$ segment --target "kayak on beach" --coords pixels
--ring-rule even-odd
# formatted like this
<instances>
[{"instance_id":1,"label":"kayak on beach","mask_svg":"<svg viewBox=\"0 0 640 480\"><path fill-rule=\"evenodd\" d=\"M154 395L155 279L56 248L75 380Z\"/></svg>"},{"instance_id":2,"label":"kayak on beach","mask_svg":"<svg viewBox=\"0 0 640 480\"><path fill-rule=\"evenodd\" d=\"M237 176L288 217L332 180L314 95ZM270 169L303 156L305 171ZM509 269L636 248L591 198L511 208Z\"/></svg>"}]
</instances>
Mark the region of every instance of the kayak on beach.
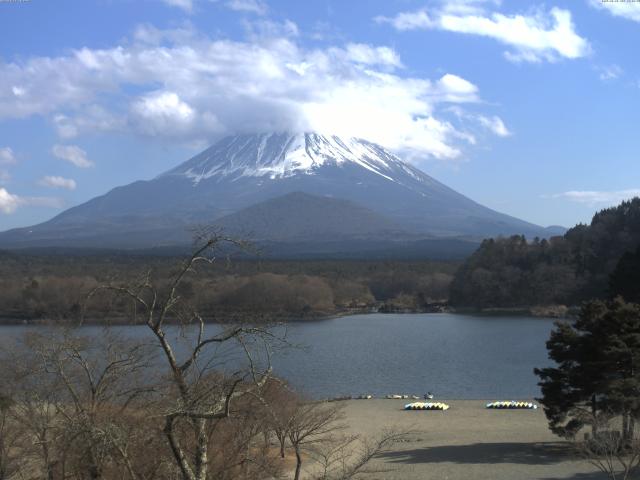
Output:
<instances>
[{"instance_id":1,"label":"kayak on beach","mask_svg":"<svg viewBox=\"0 0 640 480\"><path fill-rule=\"evenodd\" d=\"M539 407L535 404L530 402L514 401L497 401L486 404L486 408L491 409L536 409Z\"/></svg>"},{"instance_id":2,"label":"kayak on beach","mask_svg":"<svg viewBox=\"0 0 640 480\"><path fill-rule=\"evenodd\" d=\"M404 408L406 410L435 410L446 411L451 407L449 405L441 402L414 402L405 405Z\"/></svg>"}]
</instances>

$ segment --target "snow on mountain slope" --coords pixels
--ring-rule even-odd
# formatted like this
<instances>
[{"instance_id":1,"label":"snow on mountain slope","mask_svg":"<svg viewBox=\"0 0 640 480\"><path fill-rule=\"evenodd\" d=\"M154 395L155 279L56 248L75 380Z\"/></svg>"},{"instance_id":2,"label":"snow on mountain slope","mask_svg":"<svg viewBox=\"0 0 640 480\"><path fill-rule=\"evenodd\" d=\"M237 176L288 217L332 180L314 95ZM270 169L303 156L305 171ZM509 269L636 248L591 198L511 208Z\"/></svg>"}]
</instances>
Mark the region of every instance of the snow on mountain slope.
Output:
<instances>
[{"instance_id":1,"label":"snow on mountain slope","mask_svg":"<svg viewBox=\"0 0 640 480\"><path fill-rule=\"evenodd\" d=\"M324 233L366 236L375 242L383 231L395 241L420 238L462 236L476 239L499 235L521 234L544 237L549 235L543 228L485 207L439 182L380 146L361 139L348 139L314 133L266 133L226 137L196 156L151 180L135 182L119 187L63 212L49 221L30 227L0 233L0 246L80 244L89 246L114 245L127 248L136 238L136 246L165 245L188 242L190 227L222 221L249 222L244 231L269 232L283 240L287 231L313 232L314 240L322 237L322 230L305 224L310 209L316 212L343 210L344 215L316 214L324 220ZM358 212L367 212L367 223L353 221ZM288 212L301 223L295 227L283 217ZM380 216L392 223L397 229L384 228ZM313 202L308 197L286 196L295 192L313 196ZM365 224L370 227L353 229L348 227ZM270 218L267 226L261 217ZM240 215L232 215L254 206ZM282 205L290 201L291 208Z\"/></svg>"},{"instance_id":2,"label":"snow on mountain slope","mask_svg":"<svg viewBox=\"0 0 640 480\"><path fill-rule=\"evenodd\" d=\"M285 178L300 174L312 175L317 173L320 167L329 165L338 166L349 163L355 164L388 180L399 182L393 175L399 170L420 181L427 181L428 177L403 162L397 157L380 146L367 141L353 138L347 139L314 133L269 133L265 134L235 136L226 138L187 162L160 176L184 175L197 184L203 180L211 178L267 177L271 179Z\"/></svg>"}]
</instances>

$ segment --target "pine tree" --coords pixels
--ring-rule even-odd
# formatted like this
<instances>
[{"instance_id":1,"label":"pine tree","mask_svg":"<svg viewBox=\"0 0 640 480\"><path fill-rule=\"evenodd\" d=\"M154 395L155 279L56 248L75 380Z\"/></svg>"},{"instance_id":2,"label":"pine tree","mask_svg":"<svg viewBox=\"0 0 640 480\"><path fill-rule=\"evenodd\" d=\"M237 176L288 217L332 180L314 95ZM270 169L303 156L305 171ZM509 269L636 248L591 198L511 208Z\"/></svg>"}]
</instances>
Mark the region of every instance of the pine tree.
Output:
<instances>
[{"instance_id":1,"label":"pine tree","mask_svg":"<svg viewBox=\"0 0 640 480\"><path fill-rule=\"evenodd\" d=\"M609 287L609 292L612 298L617 296L621 296L628 302L640 303L640 247L634 252L627 252L619 260L615 269L610 276Z\"/></svg>"},{"instance_id":2,"label":"pine tree","mask_svg":"<svg viewBox=\"0 0 640 480\"><path fill-rule=\"evenodd\" d=\"M623 425L622 436L626 439L632 439L635 420L640 414L640 305L625 303L620 297L610 302L593 301L584 305L578 318L572 324L558 322L547 343L550 359L554 360L558 366L534 370L541 380L542 397L540 401L544 407L552 431L560 436L573 437L583 426L591 424L595 434L595 420L600 413L621 416Z\"/></svg>"}]
</instances>

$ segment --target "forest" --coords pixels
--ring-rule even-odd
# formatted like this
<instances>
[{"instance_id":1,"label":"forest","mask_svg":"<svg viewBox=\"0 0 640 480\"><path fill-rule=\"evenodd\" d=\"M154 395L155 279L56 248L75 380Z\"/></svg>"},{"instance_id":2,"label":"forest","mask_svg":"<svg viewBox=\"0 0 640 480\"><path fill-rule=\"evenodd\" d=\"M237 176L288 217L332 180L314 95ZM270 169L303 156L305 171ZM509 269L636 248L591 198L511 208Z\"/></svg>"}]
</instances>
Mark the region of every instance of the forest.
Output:
<instances>
[{"instance_id":1,"label":"forest","mask_svg":"<svg viewBox=\"0 0 640 480\"><path fill-rule=\"evenodd\" d=\"M634 198L615 207L605 209L595 214L590 225L580 224L568 230L564 236L529 241L522 236L514 236L507 238L487 239L459 268L451 285L449 300L452 305L480 308L495 307L517 307L537 305L575 305L592 298L611 298L621 294L629 301L630 290L637 290L638 282L633 280L635 269L631 266L638 263L636 250L640 244L640 198Z\"/></svg>"},{"instance_id":2,"label":"forest","mask_svg":"<svg viewBox=\"0 0 640 480\"><path fill-rule=\"evenodd\" d=\"M591 298L607 299L620 295L629 301L638 301L640 261L640 199L634 199L596 213L589 225L579 224L560 236L544 239L528 239L523 236L502 237L484 240L476 251L464 261L418 260L342 260L280 259L227 255L180 286L182 296L212 321L232 322L238 319L299 320L354 313L383 312L425 312L446 309L529 309L536 306L577 306ZM80 254L7 251L0 253L0 322L70 320L82 315L88 322L122 321L130 314L127 303L104 294L85 306L86 295L99 284L124 285L148 276L160 284L180 266L180 257L176 255L105 253Z\"/></svg>"},{"instance_id":3,"label":"forest","mask_svg":"<svg viewBox=\"0 0 640 480\"><path fill-rule=\"evenodd\" d=\"M301 260L238 259L231 257L209 265L180 286L180 295L212 321L231 322L241 317L245 319L288 320L315 318L332 315L378 311L426 311L446 302L450 283L457 266L456 262L420 261ZM128 304L104 294L88 303L84 301L88 293L99 284L108 283L122 285L131 283L147 275L161 285L180 265L181 257L119 254L67 255L45 255L10 252L1 252L0 261L0 321L50 321L73 320L82 314L87 321L100 323L107 318L112 322L129 317Z\"/></svg>"}]
</instances>

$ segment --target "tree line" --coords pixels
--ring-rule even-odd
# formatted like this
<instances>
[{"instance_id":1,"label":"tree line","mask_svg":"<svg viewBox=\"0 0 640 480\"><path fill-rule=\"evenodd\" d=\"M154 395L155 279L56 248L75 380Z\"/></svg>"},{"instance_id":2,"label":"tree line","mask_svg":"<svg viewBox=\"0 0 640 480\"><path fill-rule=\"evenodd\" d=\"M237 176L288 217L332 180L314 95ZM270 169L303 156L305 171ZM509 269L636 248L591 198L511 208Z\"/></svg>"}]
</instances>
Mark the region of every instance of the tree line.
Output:
<instances>
[{"instance_id":1,"label":"tree line","mask_svg":"<svg viewBox=\"0 0 640 480\"><path fill-rule=\"evenodd\" d=\"M230 318L243 317L282 319L311 317L380 309L397 309L420 310L432 303L446 300L456 264L426 261L302 261L234 260L230 262L222 261L181 283L181 295L192 303L212 321L225 321ZM129 282L142 276L150 269L155 283L162 286L175 270L176 258L133 256L45 256L5 253L0 262L0 316L7 319L46 320L66 320L78 318L87 292L104 282ZM114 296L106 294L89 305L85 316L93 321L101 321L128 318L127 304Z\"/></svg>"}]
</instances>

